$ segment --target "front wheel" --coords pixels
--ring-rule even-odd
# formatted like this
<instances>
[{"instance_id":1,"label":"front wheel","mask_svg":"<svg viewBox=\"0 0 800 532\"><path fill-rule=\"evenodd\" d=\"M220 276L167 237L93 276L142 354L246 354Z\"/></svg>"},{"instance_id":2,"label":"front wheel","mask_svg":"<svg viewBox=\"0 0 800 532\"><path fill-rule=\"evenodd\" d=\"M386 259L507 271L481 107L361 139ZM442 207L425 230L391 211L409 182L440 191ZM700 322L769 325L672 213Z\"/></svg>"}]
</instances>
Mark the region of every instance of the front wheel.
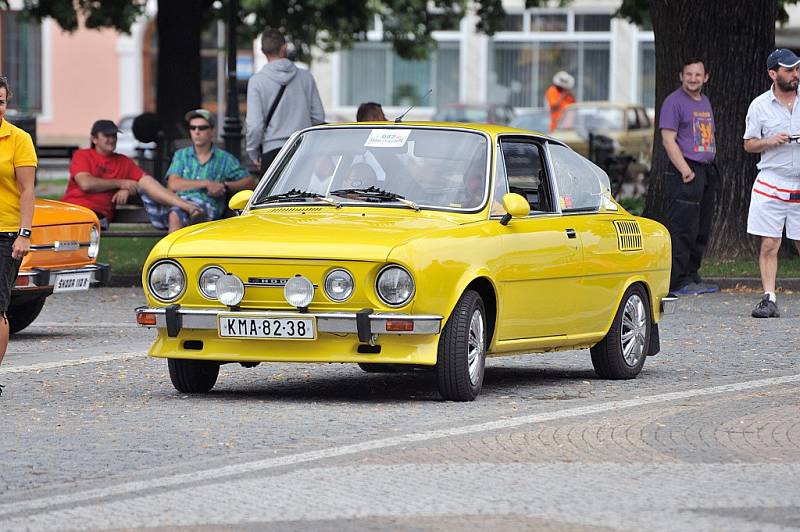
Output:
<instances>
[{"instance_id":1,"label":"front wheel","mask_svg":"<svg viewBox=\"0 0 800 532\"><path fill-rule=\"evenodd\" d=\"M183 393L205 393L211 390L215 384L219 373L220 363L212 361L173 359L168 359L168 365L170 377L173 385L177 390Z\"/></svg>"},{"instance_id":2,"label":"front wheel","mask_svg":"<svg viewBox=\"0 0 800 532\"><path fill-rule=\"evenodd\" d=\"M607 335L597 344L591 348L591 356L593 365L596 372L601 378L614 379L633 379L640 373L646 359L651 327L651 315L648 295L645 289L640 285L636 284L631 286L625 293Z\"/></svg>"},{"instance_id":3,"label":"front wheel","mask_svg":"<svg viewBox=\"0 0 800 532\"><path fill-rule=\"evenodd\" d=\"M12 335L24 329L32 323L37 318L41 311L46 300L46 296L42 296L23 304L11 306L8 310L7 315L9 326L9 331Z\"/></svg>"},{"instance_id":4,"label":"front wheel","mask_svg":"<svg viewBox=\"0 0 800 532\"><path fill-rule=\"evenodd\" d=\"M468 289L461 297L443 330L439 341L436 370L439 392L445 399L457 401L472 401L477 397L481 389L484 375L487 340L486 333L487 329L484 303L478 293Z\"/></svg>"}]
</instances>

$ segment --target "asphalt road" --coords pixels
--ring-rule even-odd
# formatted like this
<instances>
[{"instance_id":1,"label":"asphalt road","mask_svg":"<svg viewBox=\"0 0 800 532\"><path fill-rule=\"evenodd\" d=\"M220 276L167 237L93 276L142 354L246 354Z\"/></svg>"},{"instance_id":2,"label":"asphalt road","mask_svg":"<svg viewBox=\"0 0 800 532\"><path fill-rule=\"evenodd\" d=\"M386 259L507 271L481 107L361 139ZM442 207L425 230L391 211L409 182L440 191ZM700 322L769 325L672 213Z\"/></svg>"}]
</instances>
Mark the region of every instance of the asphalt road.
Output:
<instances>
[{"instance_id":1,"label":"asphalt road","mask_svg":"<svg viewBox=\"0 0 800 532\"><path fill-rule=\"evenodd\" d=\"M662 353L649 359L635 381L606 381L595 378L587 350L489 360L482 396L474 403L441 402L430 373L366 374L353 365L267 364L250 369L224 365L216 388L206 396L184 396L171 387L165 362L144 356L154 333L134 328L132 308L144 302L139 288L107 288L50 300L38 321L13 339L0 373L6 391L0 399L0 530L134 529L179 530L473 530L478 527L499 530L797 530L800 526L800 295L780 294L781 319L755 320L748 316L758 294L729 292L683 299L661 327Z\"/></svg>"}]
</instances>

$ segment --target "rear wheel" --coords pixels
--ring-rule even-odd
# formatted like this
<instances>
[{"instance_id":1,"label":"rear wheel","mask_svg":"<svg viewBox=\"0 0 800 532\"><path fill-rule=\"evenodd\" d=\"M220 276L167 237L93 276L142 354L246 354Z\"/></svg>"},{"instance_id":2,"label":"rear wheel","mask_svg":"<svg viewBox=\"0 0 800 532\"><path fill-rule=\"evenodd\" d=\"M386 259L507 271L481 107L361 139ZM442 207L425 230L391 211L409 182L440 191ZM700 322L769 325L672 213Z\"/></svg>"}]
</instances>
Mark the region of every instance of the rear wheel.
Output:
<instances>
[{"instance_id":1,"label":"rear wheel","mask_svg":"<svg viewBox=\"0 0 800 532\"><path fill-rule=\"evenodd\" d=\"M640 285L636 284L630 287L625 294L609 331L603 340L591 348L592 363L598 376L609 379L633 379L640 373L645 361L649 344L651 327L651 317L649 300L646 290Z\"/></svg>"},{"instance_id":2,"label":"rear wheel","mask_svg":"<svg viewBox=\"0 0 800 532\"><path fill-rule=\"evenodd\" d=\"M173 386L179 391L183 393L205 393L211 390L215 384L219 373L220 363L212 361L173 359L168 359L168 363L169 373Z\"/></svg>"},{"instance_id":3,"label":"rear wheel","mask_svg":"<svg viewBox=\"0 0 800 532\"><path fill-rule=\"evenodd\" d=\"M483 302L478 293L468 289L462 296L444 328L439 341L436 370L439 392L445 399L459 401L473 401L481 391L484 374L487 339L486 313Z\"/></svg>"},{"instance_id":4,"label":"rear wheel","mask_svg":"<svg viewBox=\"0 0 800 532\"><path fill-rule=\"evenodd\" d=\"M9 307L7 314L9 325L9 330L11 334L16 333L24 329L34 321L40 313L46 300L46 296L42 296L22 304Z\"/></svg>"}]
</instances>

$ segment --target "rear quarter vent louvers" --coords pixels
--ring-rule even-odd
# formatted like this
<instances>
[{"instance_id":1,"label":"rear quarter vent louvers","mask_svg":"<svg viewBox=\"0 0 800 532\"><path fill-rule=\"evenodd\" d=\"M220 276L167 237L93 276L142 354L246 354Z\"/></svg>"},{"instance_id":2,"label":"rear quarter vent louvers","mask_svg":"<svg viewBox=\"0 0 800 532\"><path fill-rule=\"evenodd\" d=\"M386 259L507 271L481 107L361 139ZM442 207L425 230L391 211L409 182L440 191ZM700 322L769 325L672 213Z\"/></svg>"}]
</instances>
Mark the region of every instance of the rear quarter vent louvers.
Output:
<instances>
[{"instance_id":1,"label":"rear quarter vent louvers","mask_svg":"<svg viewBox=\"0 0 800 532\"><path fill-rule=\"evenodd\" d=\"M642 238L640 226L637 221L631 220L618 220L613 222L617 232L619 251L635 251L642 250Z\"/></svg>"}]
</instances>

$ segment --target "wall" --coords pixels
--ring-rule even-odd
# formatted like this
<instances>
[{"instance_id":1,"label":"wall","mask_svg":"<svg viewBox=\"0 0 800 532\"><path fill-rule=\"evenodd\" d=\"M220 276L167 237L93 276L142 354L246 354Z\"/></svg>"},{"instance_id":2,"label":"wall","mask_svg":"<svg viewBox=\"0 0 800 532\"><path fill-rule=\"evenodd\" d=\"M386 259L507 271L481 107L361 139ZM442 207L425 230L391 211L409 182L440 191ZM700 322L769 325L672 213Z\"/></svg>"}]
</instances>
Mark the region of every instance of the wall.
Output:
<instances>
[{"instance_id":1,"label":"wall","mask_svg":"<svg viewBox=\"0 0 800 532\"><path fill-rule=\"evenodd\" d=\"M72 34L65 32L48 20L43 46L44 84L49 90L45 89L44 111L37 124L37 134L42 143L71 143L88 144L89 131L94 120L100 118L119 119L120 109L120 73L117 52L118 33L111 30L79 30Z\"/></svg>"}]
</instances>

